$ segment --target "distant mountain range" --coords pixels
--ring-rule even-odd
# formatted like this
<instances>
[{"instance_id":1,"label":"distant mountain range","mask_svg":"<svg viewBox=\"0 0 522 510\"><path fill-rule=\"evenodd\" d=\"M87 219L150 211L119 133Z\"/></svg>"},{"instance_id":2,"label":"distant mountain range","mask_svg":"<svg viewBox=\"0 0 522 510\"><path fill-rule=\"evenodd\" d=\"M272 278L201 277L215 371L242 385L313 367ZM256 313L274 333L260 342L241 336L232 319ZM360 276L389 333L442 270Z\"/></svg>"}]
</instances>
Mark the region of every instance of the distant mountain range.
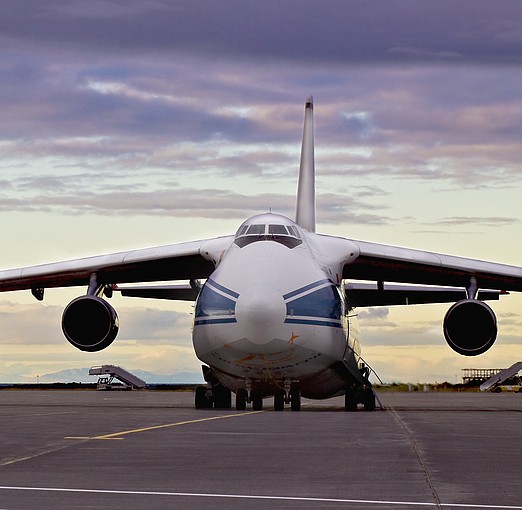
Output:
<instances>
[{"instance_id":1,"label":"distant mountain range","mask_svg":"<svg viewBox=\"0 0 522 510\"><path fill-rule=\"evenodd\" d=\"M163 384L204 383L203 377L201 373L182 372L178 372L168 375L159 375L154 373L141 370L128 370L135 376L143 380L148 384ZM80 369L74 369L64 370L54 373L42 375L38 377L38 381L42 383L49 383L60 382L67 383L71 382L96 383L98 378L89 374L89 368L84 368ZM37 382L35 377L29 378L23 377L24 381L33 383Z\"/></svg>"}]
</instances>

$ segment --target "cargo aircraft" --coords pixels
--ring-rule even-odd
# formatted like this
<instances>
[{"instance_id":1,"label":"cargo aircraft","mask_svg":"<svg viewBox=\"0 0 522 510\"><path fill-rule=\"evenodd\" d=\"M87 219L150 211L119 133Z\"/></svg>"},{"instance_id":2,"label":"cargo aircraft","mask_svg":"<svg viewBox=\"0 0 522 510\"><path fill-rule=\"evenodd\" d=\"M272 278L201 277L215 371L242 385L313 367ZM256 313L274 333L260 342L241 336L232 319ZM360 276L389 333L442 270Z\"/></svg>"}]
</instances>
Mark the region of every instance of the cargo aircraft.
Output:
<instances>
[{"instance_id":1,"label":"cargo aircraft","mask_svg":"<svg viewBox=\"0 0 522 510\"><path fill-rule=\"evenodd\" d=\"M112 343L118 333L118 316L107 300L116 292L132 297L194 301L193 346L202 363L206 385L195 391L196 408L231 408L231 392L235 393L235 407L242 411L250 402L255 410L262 409L264 397L273 396L275 410L283 410L287 403L295 412L301 408L301 397L320 399L345 394L345 410L356 410L360 403L365 410L375 410L376 400L369 377L371 369L361 356L360 335L354 308L361 307L453 302L444 318L442 331L450 347L462 355L472 356L484 353L493 345L497 335L497 322L494 312L483 300L497 299L508 291L522 291L522 268L483 261L317 234L315 216L315 185L313 119L313 99L306 100L295 220L277 214L267 213L254 216L243 222L234 235L9 270L0 271L0 291L30 290L36 299L43 300L45 288L84 286L88 291L67 305L63 313L62 329L69 342L80 350L92 352L102 350Z\"/></svg>"}]
</instances>

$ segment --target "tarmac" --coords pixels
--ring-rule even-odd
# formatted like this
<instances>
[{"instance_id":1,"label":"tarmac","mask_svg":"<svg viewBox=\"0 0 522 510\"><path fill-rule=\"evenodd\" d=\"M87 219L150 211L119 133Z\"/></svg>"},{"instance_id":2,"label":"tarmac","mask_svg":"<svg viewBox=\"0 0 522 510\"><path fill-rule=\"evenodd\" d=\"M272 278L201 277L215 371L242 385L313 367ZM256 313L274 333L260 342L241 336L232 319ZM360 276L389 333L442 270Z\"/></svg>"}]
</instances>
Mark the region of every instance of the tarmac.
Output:
<instances>
[{"instance_id":1,"label":"tarmac","mask_svg":"<svg viewBox=\"0 0 522 510\"><path fill-rule=\"evenodd\" d=\"M64 509L231 509L345 509L356 510L383 509L522 509L521 451L522 394L442 393L379 393L384 411L344 413L342 398L320 401L303 400L302 412L273 412L272 399L267 399L262 412L227 410L195 410L193 392L145 391L121 392L0 390L0 510Z\"/></svg>"}]
</instances>

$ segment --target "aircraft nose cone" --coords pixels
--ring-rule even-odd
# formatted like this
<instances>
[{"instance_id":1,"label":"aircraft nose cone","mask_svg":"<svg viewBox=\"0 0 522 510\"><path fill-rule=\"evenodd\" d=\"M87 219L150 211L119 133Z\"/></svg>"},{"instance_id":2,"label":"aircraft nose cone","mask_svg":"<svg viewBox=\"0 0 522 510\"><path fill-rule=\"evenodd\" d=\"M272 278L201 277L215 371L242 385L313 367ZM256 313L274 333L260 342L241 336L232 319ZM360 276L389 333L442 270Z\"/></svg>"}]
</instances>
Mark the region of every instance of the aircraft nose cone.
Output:
<instances>
[{"instance_id":1,"label":"aircraft nose cone","mask_svg":"<svg viewBox=\"0 0 522 510\"><path fill-rule=\"evenodd\" d=\"M249 340L255 343L259 344L268 342L272 340L276 334L275 328L283 324L286 316L286 307L282 295L274 288L267 284L259 283L247 287L240 295L237 301L236 308L236 317L238 324L244 327Z\"/></svg>"}]
</instances>

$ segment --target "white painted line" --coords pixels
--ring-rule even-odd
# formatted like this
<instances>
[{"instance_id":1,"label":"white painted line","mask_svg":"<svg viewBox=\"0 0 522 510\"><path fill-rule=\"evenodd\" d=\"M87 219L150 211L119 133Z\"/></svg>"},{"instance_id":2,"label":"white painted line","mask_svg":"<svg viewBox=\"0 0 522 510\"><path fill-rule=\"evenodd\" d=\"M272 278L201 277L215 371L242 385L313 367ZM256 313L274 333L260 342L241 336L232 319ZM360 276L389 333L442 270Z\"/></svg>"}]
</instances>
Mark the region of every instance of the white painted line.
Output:
<instances>
[{"instance_id":1,"label":"white painted line","mask_svg":"<svg viewBox=\"0 0 522 510\"><path fill-rule=\"evenodd\" d=\"M28 487L6 486L0 486L0 490L40 491L53 492L76 493L104 494L125 495L140 495L186 497L215 498L244 499L271 500L288 501L346 503L377 505L394 505L426 507L436 507L437 503L421 502L417 502L374 500L349 499L333 498L279 496L228 494L198 493L167 492L149 491L109 490L85 489L61 488ZM441 506L451 508L485 509L508 510L522 510L522 506L498 505L450 504L441 503Z\"/></svg>"}]
</instances>

